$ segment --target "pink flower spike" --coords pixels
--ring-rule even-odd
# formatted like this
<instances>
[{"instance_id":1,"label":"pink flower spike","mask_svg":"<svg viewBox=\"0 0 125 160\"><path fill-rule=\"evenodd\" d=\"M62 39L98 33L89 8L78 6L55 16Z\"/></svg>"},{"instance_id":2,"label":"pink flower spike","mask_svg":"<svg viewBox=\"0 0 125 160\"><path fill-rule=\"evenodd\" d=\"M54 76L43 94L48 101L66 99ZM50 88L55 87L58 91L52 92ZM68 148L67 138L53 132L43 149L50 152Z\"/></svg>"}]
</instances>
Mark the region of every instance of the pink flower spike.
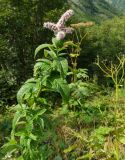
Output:
<instances>
[{"instance_id":1,"label":"pink flower spike","mask_svg":"<svg viewBox=\"0 0 125 160\"><path fill-rule=\"evenodd\" d=\"M58 28L60 28L64 27L66 20L67 22L69 18L74 15L74 11L70 9L71 10L68 10L62 15L57 24Z\"/></svg>"},{"instance_id":2,"label":"pink flower spike","mask_svg":"<svg viewBox=\"0 0 125 160\"><path fill-rule=\"evenodd\" d=\"M57 24L49 22L44 23L43 27L46 28L51 29L49 30L53 31L56 36L56 38L60 40L65 38L66 34L71 34L72 33L74 29L70 27L66 27L65 24L67 20L68 22L68 20L74 13L74 11L70 9L71 10L67 10L61 17L57 23Z\"/></svg>"},{"instance_id":3,"label":"pink flower spike","mask_svg":"<svg viewBox=\"0 0 125 160\"><path fill-rule=\"evenodd\" d=\"M47 23L44 23L43 27L46 28L47 28L55 32L56 30L57 32L57 29L56 24L49 22L45 22Z\"/></svg>"}]
</instances>

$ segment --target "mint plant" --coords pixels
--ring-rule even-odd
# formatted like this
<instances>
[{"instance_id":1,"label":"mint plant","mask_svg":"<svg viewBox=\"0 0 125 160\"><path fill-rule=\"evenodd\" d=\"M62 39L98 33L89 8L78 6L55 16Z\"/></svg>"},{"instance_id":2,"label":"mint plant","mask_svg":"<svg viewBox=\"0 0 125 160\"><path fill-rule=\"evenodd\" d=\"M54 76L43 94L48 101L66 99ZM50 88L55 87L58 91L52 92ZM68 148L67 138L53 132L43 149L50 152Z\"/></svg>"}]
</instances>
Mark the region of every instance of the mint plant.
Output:
<instances>
[{"instance_id":1,"label":"mint plant","mask_svg":"<svg viewBox=\"0 0 125 160\"><path fill-rule=\"evenodd\" d=\"M2 154L5 155L4 159L13 158L24 160L33 160L35 159L40 160L44 158L43 154L42 145L44 142L46 123L44 125L44 120L46 116L51 110L51 104L54 105L53 96L56 94L61 95L63 103L68 103L69 98L70 94L70 90L69 86L67 82L68 68L68 61L66 57L67 53L66 52L66 48L68 47L68 43L63 42L61 34L65 34L72 29L63 27L64 24L73 13L73 11L69 10L62 16L58 23L56 35L56 38L52 38L52 44L43 44L37 47L35 51L34 57L36 58L39 53L40 56L40 51L43 55L42 58L37 59L35 64L34 69L33 77L27 80L17 93L17 98L18 104L12 109L15 110L12 126L11 136L8 142L2 148ZM46 26L47 22L43 25Z\"/></svg>"},{"instance_id":2,"label":"mint plant","mask_svg":"<svg viewBox=\"0 0 125 160\"><path fill-rule=\"evenodd\" d=\"M64 103L68 102L70 94L70 91L69 86L66 79L68 71L68 62L66 58L64 56L67 54L64 52L66 48L63 42L60 41L55 38L52 39L52 44L43 44L36 48L35 53L35 58L39 52L39 55L42 48L44 51L44 57L40 59L37 60L35 65L34 67L34 71L33 78L27 80L17 93L17 98L18 104L15 108L16 112L13 120L12 127L11 138L8 143L3 146L3 152L8 153L21 159L29 160L30 159L41 159L42 157L42 152L38 152L40 151L41 135L43 134L44 128L44 115L46 111L47 113L47 107L46 107L49 100L49 96L47 97L41 95L44 95L47 91L51 97L53 93L57 93L61 95L63 103Z\"/></svg>"}]
</instances>

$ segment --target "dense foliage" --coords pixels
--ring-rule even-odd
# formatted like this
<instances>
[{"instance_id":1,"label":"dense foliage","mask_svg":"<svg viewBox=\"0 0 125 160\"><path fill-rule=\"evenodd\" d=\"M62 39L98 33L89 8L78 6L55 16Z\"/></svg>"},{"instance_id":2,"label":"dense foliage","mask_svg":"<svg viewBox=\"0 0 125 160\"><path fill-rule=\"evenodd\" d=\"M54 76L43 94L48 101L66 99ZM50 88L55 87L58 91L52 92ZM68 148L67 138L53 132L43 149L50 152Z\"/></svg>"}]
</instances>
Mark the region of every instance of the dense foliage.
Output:
<instances>
[{"instance_id":1,"label":"dense foliage","mask_svg":"<svg viewBox=\"0 0 125 160\"><path fill-rule=\"evenodd\" d=\"M37 46L43 42L49 41L50 39L49 33L42 28L43 24L43 21L45 21L49 19L54 19L59 17L61 12L65 6L64 4L65 0L63 1L56 1L56 3L54 3L55 1L53 0L50 2L46 0L39 0L35 1L25 0L18 1L12 0L3 0L1 1L0 2L0 29L1 27L0 36L0 53L1 51L0 58L0 77L1 75L0 85L3 86L1 91L0 92L0 97L2 97L1 101L11 104L13 104L14 96L16 92L19 85L25 80L32 75L32 70L34 61L33 54L34 50Z\"/></svg>"},{"instance_id":2,"label":"dense foliage","mask_svg":"<svg viewBox=\"0 0 125 160\"><path fill-rule=\"evenodd\" d=\"M79 20L84 21L91 20L96 22L99 23L107 19L112 18L116 16L122 15L123 14L123 10L122 12L121 9L123 5L121 2L118 2L118 4L114 2L114 0L113 1L113 4L108 1L104 0L78 0L80 1L72 0L68 0L69 3L75 11L76 15L75 16L75 20L77 21ZM120 0L123 1L125 0Z\"/></svg>"}]
</instances>

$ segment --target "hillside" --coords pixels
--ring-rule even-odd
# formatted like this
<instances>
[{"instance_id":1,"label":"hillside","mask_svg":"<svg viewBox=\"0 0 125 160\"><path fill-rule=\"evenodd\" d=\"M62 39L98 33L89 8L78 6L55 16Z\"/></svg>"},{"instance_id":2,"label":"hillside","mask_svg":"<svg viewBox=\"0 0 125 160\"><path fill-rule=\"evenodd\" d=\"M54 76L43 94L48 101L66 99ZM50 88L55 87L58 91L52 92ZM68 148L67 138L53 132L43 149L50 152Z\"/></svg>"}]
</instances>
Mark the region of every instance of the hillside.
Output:
<instances>
[{"instance_id":1,"label":"hillside","mask_svg":"<svg viewBox=\"0 0 125 160\"><path fill-rule=\"evenodd\" d=\"M111 5L117 9L121 11L125 11L125 0L104 0L106 1Z\"/></svg>"},{"instance_id":2,"label":"hillside","mask_svg":"<svg viewBox=\"0 0 125 160\"><path fill-rule=\"evenodd\" d=\"M121 15L121 12L116 8L114 4L116 3L114 2L113 4L113 0L111 2L108 0L109 1L101 0L68 0L69 5L73 8L76 13L75 12L76 18L76 20L82 21L82 20L86 21L84 20L90 20L94 21L99 22L103 20L105 20L109 18L113 18L112 17Z\"/></svg>"}]
</instances>

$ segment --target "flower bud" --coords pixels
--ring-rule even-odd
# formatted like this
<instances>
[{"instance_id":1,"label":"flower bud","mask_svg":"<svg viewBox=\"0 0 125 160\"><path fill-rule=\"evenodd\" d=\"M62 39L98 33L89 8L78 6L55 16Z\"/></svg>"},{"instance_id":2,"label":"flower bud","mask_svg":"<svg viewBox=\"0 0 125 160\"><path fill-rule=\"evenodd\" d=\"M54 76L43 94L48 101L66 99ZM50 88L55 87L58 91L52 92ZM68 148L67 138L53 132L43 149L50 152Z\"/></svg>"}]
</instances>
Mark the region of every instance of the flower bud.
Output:
<instances>
[{"instance_id":1,"label":"flower bud","mask_svg":"<svg viewBox=\"0 0 125 160\"><path fill-rule=\"evenodd\" d=\"M58 32L56 36L57 40L61 40L65 38L66 35L65 32L61 31L59 32Z\"/></svg>"}]
</instances>

